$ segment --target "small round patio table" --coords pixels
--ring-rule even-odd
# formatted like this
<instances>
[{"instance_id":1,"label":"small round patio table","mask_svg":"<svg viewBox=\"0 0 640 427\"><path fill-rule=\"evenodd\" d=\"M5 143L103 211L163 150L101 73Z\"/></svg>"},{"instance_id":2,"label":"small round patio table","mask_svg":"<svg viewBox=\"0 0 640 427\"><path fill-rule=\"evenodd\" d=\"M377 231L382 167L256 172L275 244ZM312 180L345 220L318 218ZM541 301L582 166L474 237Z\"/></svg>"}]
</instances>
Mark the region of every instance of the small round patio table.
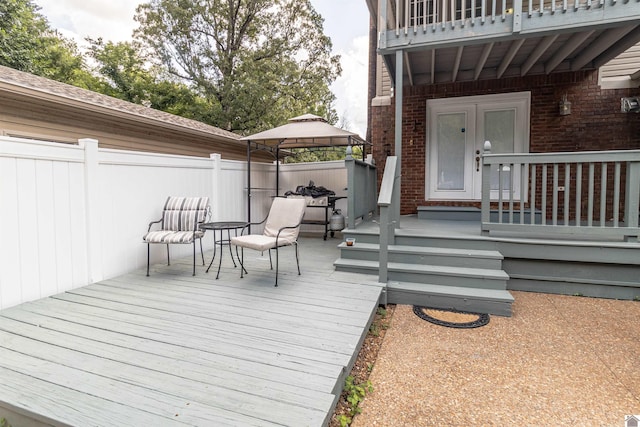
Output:
<instances>
[{"instance_id":1,"label":"small round patio table","mask_svg":"<svg viewBox=\"0 0 640 427\"><path fill-rule=\"evenodd\" d=\"M212 230L214 235L214 251L212 259L206 271L208 273L215 259L216 253L216 246L220 246L220 252L219 261L216 279L218 279L220 271L222 259L223 247L225 245L229 246L229 251L234 267L237 267L231 248L230 239L231 241L230 233L233 229L235 236L238 236L238 230L242 229L248 225L248 223L244 221L218 221L216 222L210 222L202 224L198 227L202 230ZM236 249L236 257L239 262L239 257L237 253L237 247ZM226 230L227 237L224 239L224 233ZM217 236L217 232L220 232L219 237Z\"/></svg>"}]
</instances>

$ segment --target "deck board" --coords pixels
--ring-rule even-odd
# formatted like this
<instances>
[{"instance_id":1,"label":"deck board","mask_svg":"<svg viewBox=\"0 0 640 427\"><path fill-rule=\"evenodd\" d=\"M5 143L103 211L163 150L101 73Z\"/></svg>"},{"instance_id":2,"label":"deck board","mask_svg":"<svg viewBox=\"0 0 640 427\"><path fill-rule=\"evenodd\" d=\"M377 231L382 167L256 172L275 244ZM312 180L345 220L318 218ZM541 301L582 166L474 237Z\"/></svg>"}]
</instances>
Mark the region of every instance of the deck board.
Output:
<instances>
[{"instance_id":1,"label":"deck board","mask_svg":"<svg viewBox=\"0 0 640 427\"><path fill-rule=\"evenodd\" d=\"M46 425L263 425L321 426L327 423L343 379L354 360L376 308L382 287L369 276L334 273L332 263L338 256L337 241L323 241L317 237L304 239L301 262L302 276L298 276L291 258L282 253L279 287L273 287L274 275L264 257L245 252L248 275L242 280L225 253L219 280L199 266L197 275L192 277L190 259L172 260L172 265L153 265L150 278L142 270L12 308L0 312L0 416L19 414ZM315 254L313 262L305 264L304 251Z\"/></svg>"}]
</instances>

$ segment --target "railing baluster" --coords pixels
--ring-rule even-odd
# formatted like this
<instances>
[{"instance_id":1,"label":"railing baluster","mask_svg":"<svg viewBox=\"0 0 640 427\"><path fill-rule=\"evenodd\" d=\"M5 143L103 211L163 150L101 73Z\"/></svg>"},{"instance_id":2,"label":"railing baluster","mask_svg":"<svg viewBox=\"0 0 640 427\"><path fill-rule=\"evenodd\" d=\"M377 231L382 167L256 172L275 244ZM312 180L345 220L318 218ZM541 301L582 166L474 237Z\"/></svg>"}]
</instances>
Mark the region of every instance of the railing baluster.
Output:
<instances>
[{"instance_id":1,"label":"railing baluster","mask_svg":"<svg viewBox=\"0 0 640 427\"><path fill-rule=\"evenodd\" d=\"M567 0L563 0L563 12L566 12L568 8L568 4Z\"/></svg>"},{"instance_id":2,"label":"railing baluster","mask_svg":"<svg viewBox=\"0 0 640 427\"><path fill-rule=\"evenodd\" d=\"M457 13L456 6L456 0L450 0L451 18L451 27L454 28L455 28L456 16L456 11Z\"/></svg>"},{"instance_id":3,"label":"railing baluster","mask_svg":"<svg viewBox=\"0 0 640 427\"><path fill-rule=\"evenodd\" d=\"M503 164L499 164L498 173L498 183L499 181L498 190L498 223L502 223L503 209L503 186L502 181L503 179L502 174Z\"/></svg>"},{"instance_id":4,"label":"railing baluster","mask_svg":"<svg viewBox=\"0 0 640 427\"><path fill-rule=\"evenodd\" d=\"M486 2L489 0L481 0L481 24L484 24L486 20L486 11L487 7Z\"/></svg>"},{"instance_id":5,"label":"railing baluster","mask_svg":"<svg viewBox=\"0 0 640 427\"><path fill-rule=\"evenodd\" d=\"M404 30L405 36L408 35L409 26L410 12L410 0L405 0L405 6L404 10L405 14L405 19Z\"/></svg>"},{"instance_id":6,"label":"railing baluster","mask_svg":"<svg viewBox=\"0 0 640 427\"><path fill-rule=\"evenodd\" d=\"M542 16L544 13L544 0L540 0L539 16Z\"/></svg>"},{"instance_id":7,"label":"railing baluster","mask_svg":"<svg viewBox=\"0 0 640 427\"><path fill-rule=\"evenodd\" d=\"M506 9L507 4L506 0L502 0L502 15L501 17L503 23L506 19Z\"/></svg>"},{"instance_id":8,"label":"railing baluster","mask_svg":"<svg viewBox=\"0 0 640 427\"><path fill-rule=\"evenodd\" d=\"M513 163L509 164L509 223L513 225L514 202L514 187L513 189L514 181L514 166L516 166Z\"/></svg>"},{"instance_id":9,"label":"railing baluster","mask_svg":"<svg viewBox=\"0 0 640 427\"><path fill-rule=\"evenodd\" d=\"M614 177L614 190L613 213L613 226L618 228L619 224L619 216L620 194L620 184L621 166L620 162L615 162Z\"/></svg>"},{"instance_id":10,"label":"railing baluster","mask_svg":"<svg viewBox=\"0 0 640 427\"><path fill-rule=\"evenodd\" d=\"M497 1L499 0L492 0L492 9L491 22L494 23L495 23L496 17L497 5Z\"/></svg>"},{"instance_id":11,"label":"railing baluster","mask_svg":"<svg viewBox=\"0 0 640 427\"><path fill-rule=\"evenodd\" d=\"M600 226L605 228L606 218L606 204L607 196L606 192L607 182L607 163L603 162L601 165L601 179L600 200Z\"/></svg>"},{"instance_id":12,"label":"railing baluster","mask_svg":"<svg viewBox=\"0 0 640 427\"><path fill-rule=\"evenodd\" d=\"M531 187L530 206L531 214L530 221L532 225L535 224L535 220L536 198L536 176L537 168L535 164L531 164L531 172L532 176L531 181Z\"/></svg>"},{"instance_id":13,"label":"railing baluster","mask_svg":"<svg viewBox=\"0 0 640 427\"><path fill-rule=\"evenodd\" d=\"M546 163L542 165L542 170L541 193L542 191L541 197L542 221L542 225L546 225L546 218L547 214L546 210L547 188L547 165Z\"/></svg>"},{"instance_id":14,"label":"railing baluster","mask_svg":"<svg viewBox=\"0 0 640 427\"><path fill-rule=\"evenodd\" d=\"M589 171L588 204L588 215L587 226L592 228L593 224L593 219L594 185L594 163L590 162L589 165Z\"/></svg>"},{"instance_id":15,"label":"railing baluster","mask_svg":"<svg viewBox=\"0 0 640 427\"><path fill-rule=\"evenodd\" d=\"M529 0L528 7L528 17L531 17L533 13L533 0Z\"/></svg>"},{"instance_id":16,"label":"railing baluster","mask_svg":"<svg viewBox=\"0 0 640 427\"><path fill-rule=\"evenodd\" d=\"M478 0L471 0L471 24L472 26L475 25L475 21L476 17L475 13L476 7L476 1Z\"/></svg>"},{"instance_id":17,"label":"railing baluster","mask_svg":"<svg viewBox=\"0 0 640 427\"><path fill-rule=\"evenodd\" d=\"M466 0L462 0L461 11L461 27L464 27L465 25L466 13Z\"/></svg>"},{"instance_id":18,"label":"railing baluster","mask_svg":"<svg viewBox=\"0 0 640 427\"><path fill-rule=\"evenodd\" d=\"M442 24L442 28L443 30L446 29L447 13L447 5L446 0L442 0L442 16L441 20Z\"/></svg>"},{"instance_id":19,"label":"railing baluster","mask_svg":"<svg viewBox=\"0 0 640 427\"><path fill-rule=\"evenodd\" d=\"M418 17L418 5L419 1L417 0L415 0L413 3L413 31L415 35L417 33Z\"/></svg>"},{"instance_id":20,"label":"railing baluster","mask_svg":"<svg viewBox=\"0 0 640 427\"><path fill-rule=\"evenodd\" d=\"M552 223L555 227L557 225L558 207L558 164L554 162L553 167L553 178L552 185L553 190L552 197L553 197L552 204Z\"/></svg>"},{"instance_id":21,"label":"railing baluster","mask_svg":"<svg viewBox=\"0 0 640 427\"><path fill-rule=\"evenodd\" d=\"M569 225L570 195L570 174L571 168L569 163L565 163L565 181L564 188L565 186L564 195L564 225Z\"/></svg>"},{"instance_id":22,"label":"railing baluster","mask_svg":"<svg viewBox=\"0 0 640 427\"><path fill-rule=\"evenodd\" d=\"M576 226L579 227L581 226L581 203L582 181L582 164L578 162L576 173L576 196L575 200L576 206Z\"/></svg>"},{"instance_id":23,"label":"railing baluster","mask_svg":"<svg viewBox=\"0 0 640 427\"><path fill-rule=\"evenodd\" d=\"M400 10L401 12L400 5L400 0L396 0L395 20L396 22L396 36L399 37L400 33Z\"/></svg>"},{"instance_id":24,"label":"railing baluster","mask_svg":"<svg viewBox=\"0 0 640 427\"><path fill-rule=\"evenodd\" d=\"M435 32L436 31L437 23L437 16L438 4L438 0L431 0L433 5L433 12L432 27L432 31Z\"/></svg>"},{"instance_id":25,"label":"railing baluster","mask_svg":"<svg viewBox=\"0 0 640 427\"><path fill-rule=\"evenodd\" d=\"M526 184L528 181L528 163L520 163L520 183L519 187L520 191L520 224L524 224L524 218L525 212L524 208L525 204L526 188Z\"/></svg>"},{"instance_id":26,"label":"railing baluster","mask_svg":"<svg viewBox=\"0 0 640 427\"><path fill-rule=\"evenodd\" d=\"M428 4L427 0L423 0L423 32L426 32L427 30L428 19L429 15L428 8Z\"/></svg>"}]
</instances>

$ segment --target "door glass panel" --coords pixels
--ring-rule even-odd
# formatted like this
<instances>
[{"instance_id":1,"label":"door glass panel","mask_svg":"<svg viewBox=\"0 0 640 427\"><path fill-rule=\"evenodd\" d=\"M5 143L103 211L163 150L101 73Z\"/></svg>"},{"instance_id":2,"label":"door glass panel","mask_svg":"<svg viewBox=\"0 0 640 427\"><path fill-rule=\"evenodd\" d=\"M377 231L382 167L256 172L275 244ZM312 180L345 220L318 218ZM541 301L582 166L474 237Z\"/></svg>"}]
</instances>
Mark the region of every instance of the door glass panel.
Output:
<instances>
[{"instance_id":1,"label":"door glass panel","mask_svg":"<svg viewBox=\"0 0 640 427\"><path fill-rule=\"evenodd\" d=\"M491 152L496 154L503 153L514 153L515 119L515 110L509 110L487 111L484 115L484 127L485 131L484 140L491 142ZM508 165L502 165L502 186L503 190L510 190L510 185L511 179L510 177L511 171ZM494 170L491 171L491 190L499 190L499 177L498 170L499 166L496 165Z\"/></svg>"},{"instance_id":2,"label":"door glass panel","mask_svg":"<svg viewBox=\"0 0 640 427\"><path fill-rule=\"evenodd\" d=\"M466 133L465 124L466 118L464 113L455 113L453 114L444 114L438 115L437 122L437 138L438 154L437 177L437 186L438 190L464 190L465 166Z\"/></svg>"}]
</instances>

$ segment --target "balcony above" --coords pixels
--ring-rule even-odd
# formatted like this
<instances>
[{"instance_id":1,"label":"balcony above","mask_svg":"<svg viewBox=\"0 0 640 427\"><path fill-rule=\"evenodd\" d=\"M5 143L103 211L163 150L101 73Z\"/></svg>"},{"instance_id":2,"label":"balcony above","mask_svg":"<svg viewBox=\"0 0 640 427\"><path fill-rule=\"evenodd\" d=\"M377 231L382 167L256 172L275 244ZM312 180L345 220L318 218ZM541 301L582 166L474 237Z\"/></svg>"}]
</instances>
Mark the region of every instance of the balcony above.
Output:
<instances>
[{"instance_id":1,"label":"balcony above","mask_svg":"<svg viewBox=\"0 0 640 427\"><path fill-rule=\"evenodd\" d=\"M378 18L378 51L384 57L391 75L395 74L394 52L403 51L405 84L428 84L565 72L598 68L640 41L640 1L593 0L556 1L484 0L380 0L377 8L369 2L371 10Z\"/></svg>"}]
</instances>

